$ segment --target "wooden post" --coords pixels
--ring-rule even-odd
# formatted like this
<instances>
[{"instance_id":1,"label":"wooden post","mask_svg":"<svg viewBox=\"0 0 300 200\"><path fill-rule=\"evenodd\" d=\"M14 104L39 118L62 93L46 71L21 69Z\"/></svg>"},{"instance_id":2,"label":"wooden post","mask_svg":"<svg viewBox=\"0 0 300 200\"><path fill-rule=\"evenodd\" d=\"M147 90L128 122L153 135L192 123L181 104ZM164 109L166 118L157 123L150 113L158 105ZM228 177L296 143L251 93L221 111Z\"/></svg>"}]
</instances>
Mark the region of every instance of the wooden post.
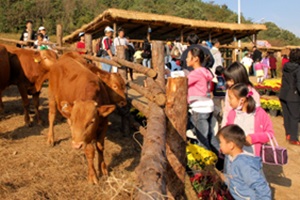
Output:
<instances>
[{"instance_id":1,"label":"wooden post","mask_svg":"<svg viewBox=\"0 0 300 200\"><path fill-rule=\"evenodd\" d=\"M118 45L117 47L116 45L117 58L125 60L125 47L122 45ZM127 79L126 68L127 67L123 66L119 68L118 71L118 72L124 80L126 82Z\"/></svg>"},{"instance_id":2,"label":"wooden post","mask_svg":"<svg viewBox=\"0 0 300 200\"><path fill-rule=\"evenodd\" d=\"M253 42L256 47L257 43L257 33L253 34Z\"/></svg>"},{"instance_id":3,"label":"wooden post","mask_svg":"<svg viewBox=\"0 0 300 200\"><path fill-rule=\"evenodd\" d=\"M166 151L166 118L163 109L156 105L155 103L149 102L149 117L147 121L147 132L144 136L144 141L143 145L141 158L140 163L136 170L138 182L139 187L143 192L138 191L135 199L139 200L160 199L166 199L161 195L166 195L166 180L165 176L166 164L166 159L165 155Z\"/></svg>"},{"instance_id":4,"label":"wooden post","mask_svg":"<svg viewBox=\"0 0 300 200\"><path fill-rule=\"evenodd\" d=\"M92 51L93 53L92 48L92 35L90 34L85 34L85 49L86 49L88 54L91 55L92 55Z\"/></svg>"},{"instance_id":5,"label":"wooden post","mask_svg":"<svg viewBox=\"0 0 300 200\"><path fill-rule=\"evenodd\" d=\"M61 24L57 24L56 30L57 44L59 47L62 47L63 34L62 25Z\"/></svg>"},{"instance_id":6,"label":"wooden post","mask_svg":"<svg viewBox=\"0 0 300 200\"><path fill-rule=\"evenodd\" d=\"M130 132L130 122L129 118L130 112L130 108L128 104L124 107L119 109L121 114L121 117L122 129L124 133L124 135L129 136ZM118 45L120 46L116 46L117 58L125 60L125 47L122 45ZM123 79L125 83L127 79L126 67L124 66L120 66L122 67L118 68L118 72L121 76ZM114 29L115 27L115 22L114 24ZM127 97L127 93L126 91L126 95Z\"/></svg>"},{"instance_id":7,"label":"wooden post","mask_svg":"<svg viewBox=\"0 0 300 200\"><path fill-rule=\"evenodd\" d=\"M117 30L117 25L115 21L113 24L113 31L114 29L113 35L113 39L116 38Z\"/></svg>"},{"instance_id":8,"label":"wooden post","mask_svg":"<svg viewBox=\"0 0 300 200\"><path fill-rule=\"evenodd\" d=\"M168 78L168 81L166 89L166 94L167 100L165 110L167 118L167 145L166 150L168 163L167 164L167 181L168 195L176 199L184 199L184 190L186 159L186 136L187 114L187 93L188 89L186 77L181 77L179 78Z\"/></svg>"},{"instance_id":9,"label":"wooden post","mask_svg":"<svg viewBox=\"0 0 300 200\"><path fill-rule=\"evenodd\" d=\"M156 81L163 91L164 93L165 91L165 86L166 82L165 77L165 72L164 53L164 46L162 41L153 41L152 44L152 65L154 70L157 71L158 74L156 78Z\"/></svg>"},{"instance_id":10,"label":"wooden post","mask_svg":"<svg viewBox=\"0 0 300 200\"><path fill-rule=\"evenodd\" d=\"M28 36L27 40L30 41L31 39L35 39L33 38L32 37L32 32L33 34L32 25L33 24L29 23L27 29L28 27ZM28 42L27 44L29 47L33 46L31 45L33 44Z\"/></svg>"}]
</instances>

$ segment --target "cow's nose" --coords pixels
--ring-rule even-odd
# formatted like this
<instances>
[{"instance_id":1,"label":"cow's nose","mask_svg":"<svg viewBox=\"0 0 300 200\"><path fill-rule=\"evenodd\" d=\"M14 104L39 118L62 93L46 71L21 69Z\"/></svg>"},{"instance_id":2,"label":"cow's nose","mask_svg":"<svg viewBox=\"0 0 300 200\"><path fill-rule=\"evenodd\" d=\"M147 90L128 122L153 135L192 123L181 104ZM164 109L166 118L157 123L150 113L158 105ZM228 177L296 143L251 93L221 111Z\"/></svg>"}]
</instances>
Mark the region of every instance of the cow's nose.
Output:
<instances>
[{"instance_id":1,"label":"cow's nose","mask_svg":"<svg viewBox=\"0 0 300 200\"><path fill-rule=\"evenodd\" d=\"M72 147L75 149L79 149L83 146L83 142L78 142L72 141Z\"/></svg>"}]
</instances>

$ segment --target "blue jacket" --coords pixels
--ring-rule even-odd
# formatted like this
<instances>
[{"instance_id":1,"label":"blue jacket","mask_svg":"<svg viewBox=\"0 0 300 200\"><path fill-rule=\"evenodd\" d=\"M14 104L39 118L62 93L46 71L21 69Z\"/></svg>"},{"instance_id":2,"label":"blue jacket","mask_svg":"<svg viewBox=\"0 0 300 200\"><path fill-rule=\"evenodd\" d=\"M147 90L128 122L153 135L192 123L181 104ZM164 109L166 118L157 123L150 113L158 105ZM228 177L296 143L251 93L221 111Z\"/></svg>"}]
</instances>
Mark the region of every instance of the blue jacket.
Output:
<instances>
[{"instance_id":1,"label":"blue jacket","mask_svg":"<svg viewBox=\"0 0 300 200\"><path fill-rule=\"evenodd\" d=\"M229 188L231 194L235 200L271 200L271 191L268 183L266 180L262 170L262 165L261 158L247 153L241 153L231 161L228 156L225 165L225 169L226 183Z\"/></svg>"}]
</instances>

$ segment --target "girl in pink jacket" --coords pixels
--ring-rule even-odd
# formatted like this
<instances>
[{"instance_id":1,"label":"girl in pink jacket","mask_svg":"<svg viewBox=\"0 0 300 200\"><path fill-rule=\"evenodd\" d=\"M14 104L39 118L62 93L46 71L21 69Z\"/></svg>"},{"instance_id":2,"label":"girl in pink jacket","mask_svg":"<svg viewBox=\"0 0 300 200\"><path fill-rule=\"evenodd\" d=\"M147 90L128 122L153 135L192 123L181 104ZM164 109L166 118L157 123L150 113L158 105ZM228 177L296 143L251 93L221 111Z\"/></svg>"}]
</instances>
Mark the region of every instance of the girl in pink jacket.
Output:
<instances>
[{"instance_id":1,"label":"girl in pink jacket","mask_svg":"<svg viewBox=\"0 0 300 200\"><path fill-rule=\"evenodd\" d=\"M228 92L230 105L233 109L229 113L227 119L227 125L231 124L235 124L240 126L244 131L246 135L246 140L250 146L245 146L243 150L258 156L260 156L261 149L261 145L269 141L268 134L273 138L274 133L271 120L266 112L260 107L256 107L255 102L253 98L253 92L249 91L248 86L242 83L239 83L234 85L230 88Z\"/></svg>"}]
</instances>

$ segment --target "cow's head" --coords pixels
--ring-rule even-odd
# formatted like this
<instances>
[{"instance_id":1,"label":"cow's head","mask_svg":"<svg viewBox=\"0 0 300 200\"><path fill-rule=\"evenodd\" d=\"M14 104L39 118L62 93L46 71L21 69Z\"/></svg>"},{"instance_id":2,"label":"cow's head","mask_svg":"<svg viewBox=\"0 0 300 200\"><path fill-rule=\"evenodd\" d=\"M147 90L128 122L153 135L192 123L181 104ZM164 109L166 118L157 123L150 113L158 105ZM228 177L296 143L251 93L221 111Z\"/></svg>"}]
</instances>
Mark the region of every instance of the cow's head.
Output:
<instances>
[{"instance_id":1,"label":"cow's head","mask_svg":"<svg viewBox=\"0 0 300 200\"><path fill-rule=\"evenodd\" d=\"M100 78L106 86L109 97L111 102L116 104L121 107L123 107L127 104L126 95L125 96L126 91L126 87L125 82L119 73L109 73L102 70L100 70L96 72L97 76L100 77Z\"/></svg>"},{"instance_id":2,"label":"cow's head","mask_svg":"<svg viewBox=\"0 0 300 200\"><path fill-rule=\"evenodd\" d=\"M39 63L45 70L49 71L51 66L52 65L56 62L58 57L56 53L54 51L50 50L42 50L40 51L36 51L34 54L33 58L35 63Z\"/></svg>"},{"instance_id":3,"label":"cow's head","mask_svg":"<svg viewBox=\"0 0 300 200\"><path fill-rule=\"evenodd\" d=\"M90 143L91 141L96 139L97 135L97 131L98 127L109 114L114 111L116 105L109 105L99 106L96 102L92 100L86 101L75 101L72 105L65 101L61 102L62 111L68 118L68 122L70 126L72 135L72 146L76 149L85 148L86 144Z\"/></svg>"}]
</instances>

